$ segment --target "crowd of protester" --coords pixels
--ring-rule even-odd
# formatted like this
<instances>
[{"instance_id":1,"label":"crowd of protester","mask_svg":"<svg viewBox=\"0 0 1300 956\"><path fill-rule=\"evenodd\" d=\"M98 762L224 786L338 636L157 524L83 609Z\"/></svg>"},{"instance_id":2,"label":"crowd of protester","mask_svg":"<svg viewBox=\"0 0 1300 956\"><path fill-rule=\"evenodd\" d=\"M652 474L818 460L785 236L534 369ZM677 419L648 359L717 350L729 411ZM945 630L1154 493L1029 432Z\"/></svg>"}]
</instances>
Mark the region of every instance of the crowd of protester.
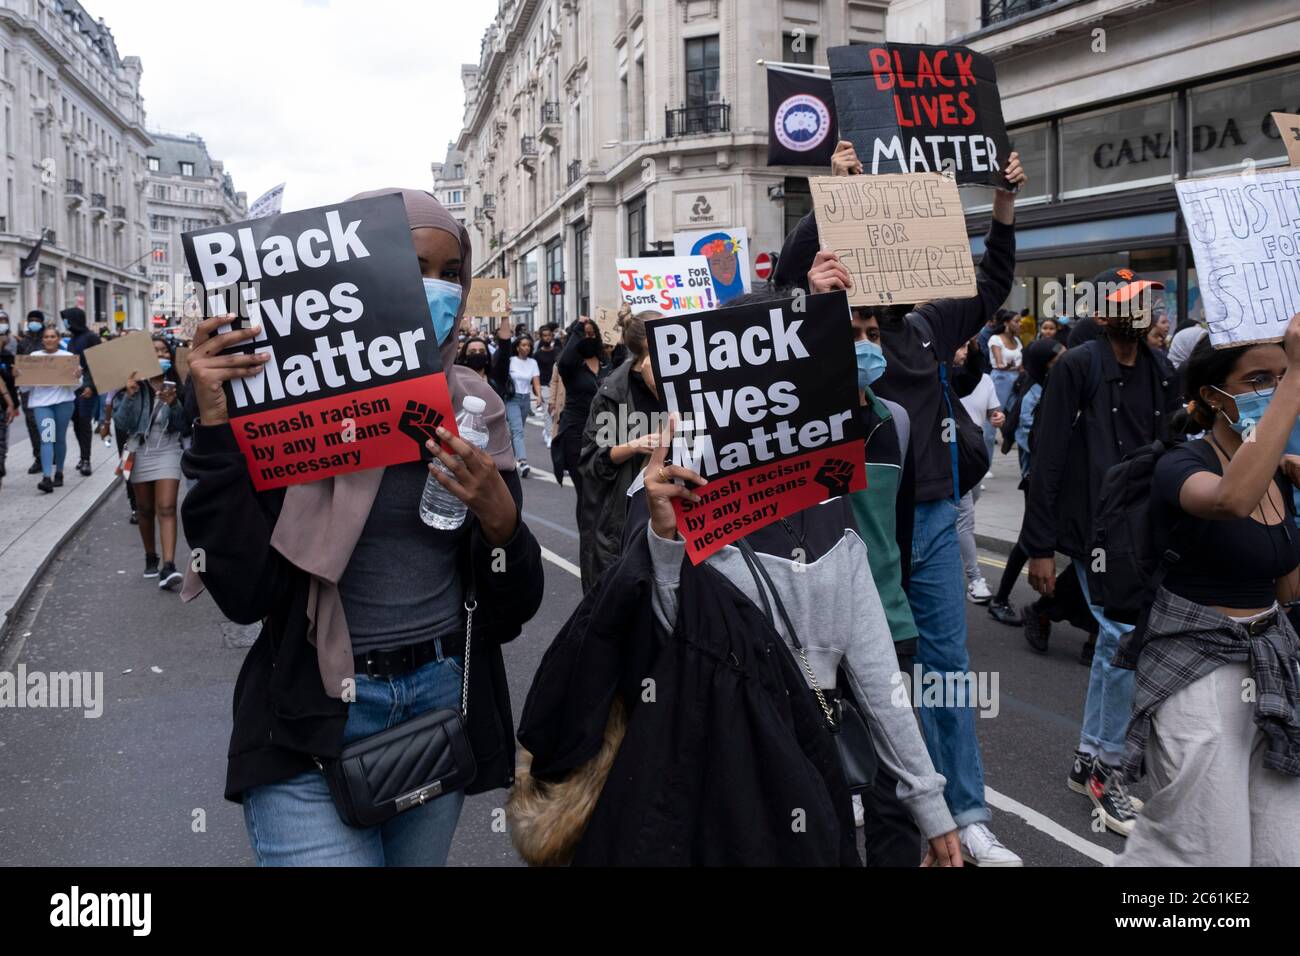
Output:
<instances>
[{"instance_id":1,"label":"crowd of protester","mask_svg":"<svg viewBox=\"0 0 1300 956\"><path fill-rule=\"evenodd\" d=\"M1280 343L1214 349L1198 324L1172 331L1161 282L1117 266L1092 280L1103 295L1087 313L1038 316L1005 308L1016 270L1015 192L1027 179L1014 152L995 198L973 297L850 309L868 487L758 529L697 565L685 558L673 503L696 500L704 479L668 456L673 430L656 383L645 324L658 313L620 314L615 342L590 318L531 330L506 318L480 326L464 316L474 257L467 232L428 192L397 189L419 257L454 406L482 412L484 447L440 430L421 461L257 493L228 420L226 383L261 372L264 355L229 351L257 333L212 318L198 324L183 377L171 336L153 338L162 374L100 396L87 372L80 387L14 387L13 356L35 353L82 355L101 340L79 309L29 314L20 330L0 313L6 423L25 414L40 493L63 485L71 427L82 474L89 474L91 429L116 444L149 577L191 599L205 590L232 621L263 626L237 681L225 796L240 803L259 864L443 864L467 794L509 787L507 817L516 848L530 864L752 864L1020 866L1021 857L994 834L972 701L898 699L899 676L968 674L967 604L980 606L1042 654L1066 627L1078 633L1088 676L1074 753L1061 755L1062 784L1086 799L1079 808L1128 840L1120 864L1300 864L1300 647L1293 621L1300 596L1299 458L1288 454L1300 406L1300 315ZM469 772L454 788L362 825L343 808L337 782L351 747L408 733L417 743L429 716L451 713ZM556 636L528 628L545 591L541 551L521 510L528 478L572 485L583 597ZM853 288L848 268L821 245L811 213L787 235L770 288L729 302L734 306ZM1024 501L1022 528L995 589L981 573L975 531L980 496L994 476L1015 483ZM516 723L500 646L524 634L549 645ZM1116 593L1096 532L1122 520L1134 532L1138 596ZM455 531L421 524L417 507L430 475L468 509ZM860 724L874 756L870 772L843 763L830 735ZM529 467L528 423L539 424L553 472ZM178 510L199 565L177 556ZM1012 593L1025 570L1036 600L1016 608ZM862 167L842 143L833 171L853 175ZM1153 791L1145 804L1129 791L1144 776Z\"/></svg>"}]
</instances>

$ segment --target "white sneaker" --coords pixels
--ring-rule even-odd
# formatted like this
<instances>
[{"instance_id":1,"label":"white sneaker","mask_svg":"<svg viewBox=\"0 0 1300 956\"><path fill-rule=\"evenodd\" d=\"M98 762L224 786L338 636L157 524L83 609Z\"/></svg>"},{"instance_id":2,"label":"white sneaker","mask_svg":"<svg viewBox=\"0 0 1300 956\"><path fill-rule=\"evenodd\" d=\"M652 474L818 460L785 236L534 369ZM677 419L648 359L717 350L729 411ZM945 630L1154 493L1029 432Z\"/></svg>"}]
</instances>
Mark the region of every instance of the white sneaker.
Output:
<instances>
[{"instance_id":1,"label":"white sneaker","mask_svg":"<svg viewBox=\"0 0 1300 956\"><path fill-rule=\"evenodd\" d=\"M519 459L517 463L520 477L525 478L529 477L531 469L526 459Z\"/></svg>"},{"instance_id":2,"label":"white sneaker","mask_svg":"<svg viewBox=\"0 0 1300 956\"><path fill-rule=\"evenodd\" d=\"M973 603L981 605L988 604L992 597L992 594L985 579L981 577L971 582L968 586L967 591L967 598Z\"/></svg>"},{"instance_id":3,"label":"white sneaker","mask_svg":"<svg viewBox=\"0 0 1300 956\"><path fill-rule=\"evenodd\" d=\"M1005 847L984 823L975 823L960 828L959 836L963 859L967 862L976 866L997 867L1019 867L1024 865L1022 859Z\"/></svg>"},{"instance_id":4,"label":"white sneaker","mask_svg":"<svg viewBox=\"0 0 1300 956\"><path fill-rule=\"evenodd\" d=\"M864 826L865 820L865 812L862 800L860 794L852 794L852 800L855 826L860 828Z\"/></svg>"}]
</instances>

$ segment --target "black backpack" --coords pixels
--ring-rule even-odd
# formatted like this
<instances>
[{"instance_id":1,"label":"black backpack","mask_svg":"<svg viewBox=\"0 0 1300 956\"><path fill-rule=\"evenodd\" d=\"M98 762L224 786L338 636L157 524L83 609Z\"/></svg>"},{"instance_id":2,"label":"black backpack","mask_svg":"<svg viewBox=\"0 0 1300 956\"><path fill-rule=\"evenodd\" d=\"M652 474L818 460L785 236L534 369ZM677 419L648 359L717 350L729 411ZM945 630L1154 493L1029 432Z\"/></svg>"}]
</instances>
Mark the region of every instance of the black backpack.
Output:
<instances>
[{"instance_id":1,"label":"black backpack","mask_svg":"<svg viewBox=\"0 0 1300 956\"><path fill-rule=\"evenodd\" d=\"M1001 450L1003 454L1008 454L1015 445L1015 433L1019 426L1021 407L1025 393L1029 390L1032 384L1027 372L1021 371L1014 383L1010 399L1003 411L1005 420L1001 428L1002 435Z\"/></svg>"},{"instance_id":2,"label":"black backpack","mask_svg":"<svg viewBox=\"0 0 1300 956\"><path fill-rule=\"evenodd\" d=\"M1181 445L1181 441L1157 440L1126 457L1107 471L1103 480L1094 517L1090 552L1086 560L1089 595L1093 604L1101 607L1108 618L1120 623L1136 624L1151 604L1170 567L1178 563L1181 521L1160 541L1152 519L1151 494L1153 476L1157 463L1166 452Z\"/></svg>"}]
</instances>

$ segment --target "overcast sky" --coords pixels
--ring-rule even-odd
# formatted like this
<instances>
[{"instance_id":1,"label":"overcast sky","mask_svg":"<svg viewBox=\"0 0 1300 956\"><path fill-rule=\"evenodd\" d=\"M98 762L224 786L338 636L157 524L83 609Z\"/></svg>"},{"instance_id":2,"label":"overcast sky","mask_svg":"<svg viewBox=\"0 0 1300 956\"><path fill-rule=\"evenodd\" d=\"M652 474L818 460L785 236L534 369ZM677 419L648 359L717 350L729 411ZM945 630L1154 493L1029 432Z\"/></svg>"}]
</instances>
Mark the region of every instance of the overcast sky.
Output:
<instances>
[{"instance_id":1,"label":"overcast sky","mask_svg":"<svg viewBox=\"0 0 1300 956\"><path fill-rule=\"evenodd\" d=\"M227 0L218 3L149 4L140 0L82 0L89 14L108 23L122 56L138 55L143 61L142 89L149 129L202 135L213 158L222 161L250 202L278 182L286 181L285 210L305 208L337 201L361 190L389 186L431 188L430 162L444 159L447 142L459 134L464 111L460 64L478 62L481 36L498 8L497 0Z\"/></svg>"}]
</instances>

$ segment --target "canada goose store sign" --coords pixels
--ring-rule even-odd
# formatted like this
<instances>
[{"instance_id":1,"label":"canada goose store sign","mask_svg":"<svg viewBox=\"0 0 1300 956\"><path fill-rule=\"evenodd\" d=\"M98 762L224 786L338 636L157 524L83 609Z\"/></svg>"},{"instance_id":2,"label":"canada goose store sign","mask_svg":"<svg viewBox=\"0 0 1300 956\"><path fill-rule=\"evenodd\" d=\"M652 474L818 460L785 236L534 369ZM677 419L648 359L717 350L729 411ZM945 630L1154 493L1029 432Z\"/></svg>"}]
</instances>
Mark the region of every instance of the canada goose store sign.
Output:
<instances>
[{"instance_id":1,"label":"canada goose store sign","mask_svg":"<svg viewBox=\"0 0 1300 956\"><path fill-rule=\"evenodd\" d=\"M419 459L425 441L439 424L456 430L419 267L401 197L392 194L197 231L182 236L192 278L203 285L206 315L233 315L232 327L261 326L261 334L241 349L270 355L262 373L226 384L226 402L235 437L246 458L255 489L262 490Z\"/></svg>"}]
</instances>

